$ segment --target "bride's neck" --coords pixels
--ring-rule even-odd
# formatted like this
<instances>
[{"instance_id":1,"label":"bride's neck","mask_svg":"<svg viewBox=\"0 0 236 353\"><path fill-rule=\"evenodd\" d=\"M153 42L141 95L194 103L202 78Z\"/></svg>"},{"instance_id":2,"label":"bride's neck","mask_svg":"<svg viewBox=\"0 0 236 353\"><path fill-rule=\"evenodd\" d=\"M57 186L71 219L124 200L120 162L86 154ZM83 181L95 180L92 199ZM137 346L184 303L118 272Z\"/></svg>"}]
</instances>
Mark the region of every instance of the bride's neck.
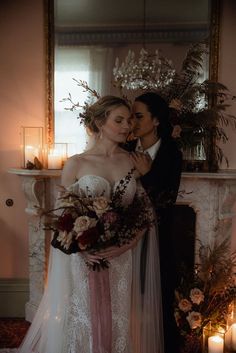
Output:
<instances>
[{"instance_id":1,"label":"bride's neck","mask_svg":"<svg viewBox=\"0 0 236 353\"><path fill-rule=\"evenodd\" d=\"M96 154L100 154L105 156L107 157L111 156L116 153L119 148L119 147L118 143L112 142L114 141L102 140L104 139L100 140L98 139L95 143L92 149Z\"/></svg>"}]
</instances>

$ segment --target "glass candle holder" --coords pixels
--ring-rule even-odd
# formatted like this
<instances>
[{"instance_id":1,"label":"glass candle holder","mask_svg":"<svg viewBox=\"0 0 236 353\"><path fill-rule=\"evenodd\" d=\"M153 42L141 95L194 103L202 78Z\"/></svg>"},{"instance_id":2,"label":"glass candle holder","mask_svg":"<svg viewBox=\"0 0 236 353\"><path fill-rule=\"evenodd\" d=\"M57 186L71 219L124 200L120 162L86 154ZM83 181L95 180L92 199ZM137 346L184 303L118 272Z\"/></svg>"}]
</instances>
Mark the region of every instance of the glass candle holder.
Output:
<instances>
[{"instance_id":1,"label":"glass candle holder","mask_svg":"<svg viewBox=\"0 0 236 353\"><path fill-rule=\"evenodd\" d=\"M62 169L62 168L64 164L67 159L67 144L65 143L55 143L51 145L50 144L48 151L48 169Z\"/></svg>"},{"instance_id":2,"label":"glass candle holder","mask_svg":"<svg viewBox=\"0 0 236 353\"><path fill-rule=\"evenodd\" d=\"M226 344L227 352L236 352L236 297L229 305L228 309L227 320L227 326L228 330L226 336Z\"/></svg>"},{"instance_id":3,"label":"glass candle holder","mask_svg":"<svg viewBox=\"0 0 236 353\"><path fill-rule=\"evenodd\" d=\"M21 129L22 143L22 166L23 168L32 169L34 168L39 169L43 166L43 127L22 127Z\"/></svg>"},{"instance_id":4,"label":"glass candle holder","mask_svg":"<svg viewBox=\"0 0 236 353\"><path fill-rule=\"evenodd\" d=\"M218 323L214 323L210 322L203 328L203 353L225 353L225 343L226 325Z\"/></svg>"}]
</instances>

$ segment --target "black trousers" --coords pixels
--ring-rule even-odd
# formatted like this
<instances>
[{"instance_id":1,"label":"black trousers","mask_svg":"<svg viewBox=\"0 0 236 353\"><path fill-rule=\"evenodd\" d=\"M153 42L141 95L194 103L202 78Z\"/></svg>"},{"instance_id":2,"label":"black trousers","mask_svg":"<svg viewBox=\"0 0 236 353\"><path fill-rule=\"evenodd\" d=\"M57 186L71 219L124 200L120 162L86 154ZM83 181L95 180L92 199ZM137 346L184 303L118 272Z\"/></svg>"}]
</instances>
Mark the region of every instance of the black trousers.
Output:
<instances>
[{"instance_id":1,"label":"black trousers","mask_svg":"<svg viewBox=\"0 0 236 353\"><path fill-rule=\"evenodd\" d=\"M162 294L163 316L164 335L165 353L180 353L180 344L178 328L177 327L174 316L174 293L177 283L177 269L175 257L174 246L174 230L172 226L172 222L173 218L172 209L166 209L161 212L158 212L159 216L159 241L160 263Z\"/></svg>"}]
</instances>

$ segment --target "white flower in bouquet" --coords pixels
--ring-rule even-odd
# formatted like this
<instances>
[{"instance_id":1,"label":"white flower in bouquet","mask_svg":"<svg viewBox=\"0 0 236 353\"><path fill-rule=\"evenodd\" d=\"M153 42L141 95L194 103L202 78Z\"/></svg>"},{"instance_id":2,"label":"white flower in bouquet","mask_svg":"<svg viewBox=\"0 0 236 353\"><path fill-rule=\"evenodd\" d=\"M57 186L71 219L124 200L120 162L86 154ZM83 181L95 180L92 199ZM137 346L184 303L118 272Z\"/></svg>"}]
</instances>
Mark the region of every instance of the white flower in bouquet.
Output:
<instances>
[{"instance_id":1,"label":"white flower in bouquet","mask_svg":"<svg viewBox=\"0 0 236 353\"><path fill-rule=\"evenodd\" d=\"M66 231L62 231L60 232L59 233L58 240L65 249L68 250L71 244L72 240L72 234L70 231L69 233Z\"/></svg>"},{"instance_id":2,"label":"white flower in bouquet","mask_svg":"<svg viewBox=\"0 0 236 353\"><path fill-rule=\"evenodd\" d=\"M75 221L73 230L77 233L76 239L77 238L82 234L82 233L90 228L92 228L96 226L97 221L95 218L91 218L87 216L79 216L81 217L77 217Z\"/></svg>"},{"instance_id":3,"label":"white flower in bouquet","mask_svg":"<svg viewBox=\"0 0 236 353\"><path fill-rule=\"evenodd\" d=\"M107 212L110 208L110 203L108 199L102 196L97 198L93 201L93 209L96 213L98 217L102 215L103 213Z\"/></svg>"}]
</instances>

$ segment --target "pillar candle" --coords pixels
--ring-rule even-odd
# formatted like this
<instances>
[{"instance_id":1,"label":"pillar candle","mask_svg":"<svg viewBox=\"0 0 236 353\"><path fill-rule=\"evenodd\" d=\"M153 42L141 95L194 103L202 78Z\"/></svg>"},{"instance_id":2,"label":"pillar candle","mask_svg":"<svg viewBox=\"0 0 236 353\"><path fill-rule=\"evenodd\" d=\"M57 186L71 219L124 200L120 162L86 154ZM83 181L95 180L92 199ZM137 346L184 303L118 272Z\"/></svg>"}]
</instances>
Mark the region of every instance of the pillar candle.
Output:
<instances>
[{"instance_id":1,"label":"pillar candle","mask_svg":"<svg viewBox=\"0 0 236 353\"><path fill-rule=\"evenodd\" d=\"M232 347L235 352L236 348L236 323L232 324L231 328L232 342Z\"/></svg>"},{"instance_id":2,"label":"pillar candle","mask_svg":"<svg viewBox=\"0 0 236 353\"><path fill-rule=\"evenodd\" d=\"M51 154L51 156L49 153L48 158L48 169L61 169L62 167L62 160L61 156Z\"/></svg>"},{"instance_id":3,"label":"pillar candle","mask_svg":"<svg viewBox=\"0 0 236 353\"><path fill-rule=\"evenodd\" d=\"M223 353L224 349L224 341L222 337L218 336L212 336L208 338L208 353Z\"/></svg>"}]
</instances>

